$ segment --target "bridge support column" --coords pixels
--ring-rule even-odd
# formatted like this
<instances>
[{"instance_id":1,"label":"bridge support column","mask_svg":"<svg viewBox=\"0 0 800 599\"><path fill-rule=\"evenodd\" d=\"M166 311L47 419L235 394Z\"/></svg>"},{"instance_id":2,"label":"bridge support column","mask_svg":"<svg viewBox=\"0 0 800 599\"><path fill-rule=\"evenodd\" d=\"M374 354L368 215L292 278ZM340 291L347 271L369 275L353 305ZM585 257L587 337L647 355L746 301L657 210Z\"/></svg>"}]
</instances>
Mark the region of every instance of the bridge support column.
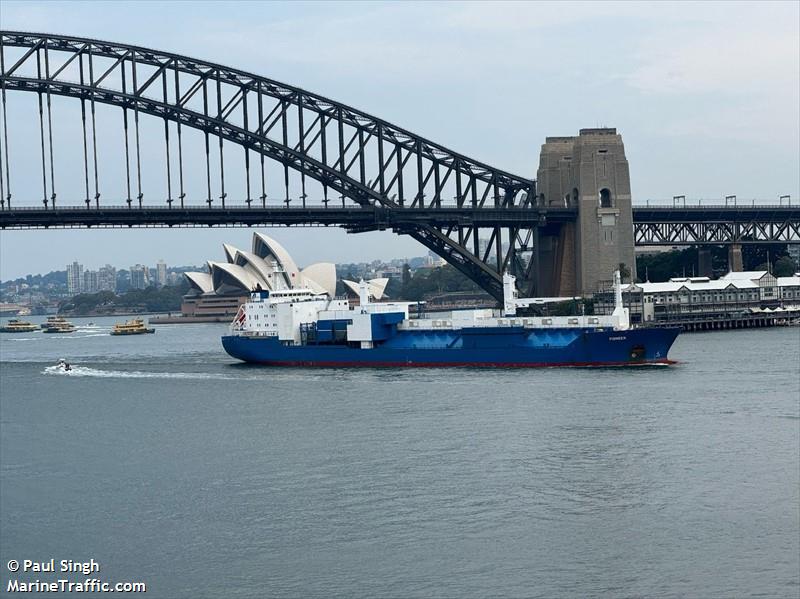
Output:
<instances>
[{"instance_id":1,"label":"bridge support column","mask_svg":"<svg viewBox=\"0 0 800 599\"><path fill-rule=\"evenodd\" d=\"M636 269L629 170L621 136L613 128L581 129L579 135L572 137L548 137L542 147L537 178L538 202L546 206L570 206L578 208L578 219L573 231L565 227L557 240L565 244L572 244L572 249L562 248L542 257L551 260L554 271L549 277L550 287L542 290L544 295L578 294L591 294L612 280L614 271L622 264L635 276Z\"/></svg>"},{"instance_id":2,"label":"bridge support column","mask_svg":"<svg viewBox=\"0 0 800 599\"><path fill-rule=\"evenodd\" d=\"M711 278L713 276L712 259L712 253L710 248L701 246L698 250L698 276L707 277Z\"/></svg>"},{"instance_id":3,"label":"bridge support column","mask_svg":"<svg viewBox=\"0 0 800 599\"><path fill-rule=\"evenodd\" d=\"M728 249L728 267L730 272L740 272L744 270L741 244L736 243L730 245Z\"/></svg>"}]
</instances>

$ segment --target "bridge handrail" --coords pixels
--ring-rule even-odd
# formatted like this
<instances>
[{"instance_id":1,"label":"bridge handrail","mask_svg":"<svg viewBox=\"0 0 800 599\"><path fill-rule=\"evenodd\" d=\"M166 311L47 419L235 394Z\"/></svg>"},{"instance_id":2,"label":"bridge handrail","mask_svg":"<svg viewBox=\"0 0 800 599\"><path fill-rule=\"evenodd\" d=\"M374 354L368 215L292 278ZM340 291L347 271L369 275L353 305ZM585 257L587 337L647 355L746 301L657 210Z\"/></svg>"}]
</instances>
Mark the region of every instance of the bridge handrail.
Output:
<instances>
[{"instance_id":1,"label":"bridge handrail","mask_svg":"<svg viewBox=\"0 0 800 599\"><path fill-rule=\"evenodd\" d=\"M253 211L272 210L279 210L299 213L310 210L320 210L361 212L373 210L375 205L341 207L337 206L329 206L322 203L316 204L307 203L306 206L290 206L274 204L265 206L255 205L248 207L247 203L237 203L233 204L229 202L224 207L219 204L214 204L210 207L197 204L169 206L165 204L151 205L141 205L135 204L130 207L126 204L104 204L99 208L93 204L88 207L84 204L76 205L69 205L59 204L56 208L31 205L14 205L10 208L4 206L0 209L7 212L22 211L45 211L49 212L70 211L103 211L107 210L134 211L156 210L161 211L203 211L214 210L223 211L244 209ZM577 208L546 208L534 205L530 206L516 205L512 206L492 206L478 207L466 206L462 207L450 206L444 206L438 210L442 212L457 211L465 213L478 212L499 212L497 213L528 211L539 213L562 213L577 212ZM411 208L403 207L400 212L410 212L414 211L431 212L430 208ZM280 200L281 204L285 204L285 200Z\"/></svg>"},{"instance_id":2,"label":"bridge handrail","mask_svg":"<svg viewBox=\"0 0 800 599\"><path fill-rule=\"evenodd\" d=\"M719 200L711 200L707 201L699 200L694 200L685 204L681 202L677 203L668 200L662 201L654 201L650 200L645 203L635 202L631 205L634 209L639 208L665 208L687 210L692 209L723 208L733 209L740 208L744 209L761 208L796 208L800 207L800 203L767 203L757 200L738 201L737 203L709 203L713 201L719 202ZM770 200L767 202L774 202L774 200Z\"/></svg>"}]
</instances>

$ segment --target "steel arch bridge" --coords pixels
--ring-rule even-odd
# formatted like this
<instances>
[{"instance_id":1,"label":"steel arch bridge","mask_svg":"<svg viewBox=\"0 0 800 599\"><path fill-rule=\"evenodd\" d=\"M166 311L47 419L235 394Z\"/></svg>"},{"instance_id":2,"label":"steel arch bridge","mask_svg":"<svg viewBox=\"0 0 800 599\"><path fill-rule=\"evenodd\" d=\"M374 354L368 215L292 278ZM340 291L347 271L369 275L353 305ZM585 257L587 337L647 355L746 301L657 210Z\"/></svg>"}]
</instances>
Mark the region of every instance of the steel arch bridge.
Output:
<instances>
[{"instance_id":1,"label":"steel arch bridge","mask_svg":"<svg viewBox=\"0 0 800 599\"><path fill-rule=\"evenodd\" d=\"M163 145L166 185L158 204L169 209L190 209L197 206L224 211L238 206L247 209L310 208L309 191L315 192L317 207L363 208L395 216L366 223L363 218L344 227L354 232L391 227L418 240L496 296L501 297L501 271L511 269L532 288L533 252L539 209L534 203L536 182L481 163L361 111L313 93L263 77L221 65L140 47L67 36L13 32L0 32L0 54L3 131L3 208L15 208L9 165L15 148L8 145L7 91L24 91L38 94L41 152L41 207L58 210L64 197L82 195L87 209L101 210L110 206L97 181L103 161L98 159L97 118L98 104L118 107L124 143L126 185L116 205L136 210L154 202L142 192L141 117L148 115L163 121ZM84 179L83 189L64 191L57 185L54 138L53 98L61 95L80 101ZM205 198L190 198L186 192L185 138L187 128L203 132L205 157ZM227 192L232 174L225 155L233 144L243 152L244 201L231 202ZM477 211L506 212L509 208L526 215L513 221L474 221L466 216ZM446 207L465 216L442 225L418 217L420 211L433 213ZM268 190L267 173L281 182L283 190L278 198ZM416 219L401 218L405 211L418 213Z\"/></svg>"},{"instance_id":2,"label":"steel arch bridge","mask_svg":"<svg viewBox=\"0 0 800 599\"><path fill-rule=\"evenodd\" d=\"M575 206L547 206L537 200L535 181L490 166L344 104L277 81L213 63L136 46L61 35L0 31L0 228L311 225L338 226L352 232L387 230L409 235L439 255L498 299L502 297L502 271L514 272L522 293L537 293L540 235L553 236L562 224L581 218ZM800 206L745 208L733 206L685 207L633 207L634 238L637 245L690 245L781 242L800 242ZM9 131L21 126L13 106L13 92L28 92L38 99L26 143L9 142ZM59 130L72 122L72 140L65 144ZM75 118L64 118L60 102L71 107ZM42 196L36 201L29 194L40 183ZM18 175L28 164L38 172ZM11 191L23 187L22 201ZM117 137L112 143L107 138L112 129ZM105 177L112 164L119 171Z\"/></svg>"}]
</instances>

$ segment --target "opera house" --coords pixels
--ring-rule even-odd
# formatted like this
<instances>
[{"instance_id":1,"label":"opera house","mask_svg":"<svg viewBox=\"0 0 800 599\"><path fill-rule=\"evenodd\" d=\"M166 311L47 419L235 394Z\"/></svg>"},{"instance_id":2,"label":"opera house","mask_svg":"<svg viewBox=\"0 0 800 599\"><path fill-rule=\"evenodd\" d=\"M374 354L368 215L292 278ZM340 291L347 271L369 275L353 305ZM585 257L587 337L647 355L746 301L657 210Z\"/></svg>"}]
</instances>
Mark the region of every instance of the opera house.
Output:
<instances>
[{"instance_id":1,"label":"opera house","mask_svg":"<svg viewBox=\"0 0 800 599\"><path fill-rule=\"evenodd\" d=\"M191 288L183 298L182 311L183 316L207 319L226 319L234 316L240 304L248 300L251 291L296 288L309 288L320 294L326 294L332 298L336 296L337 281L335 264L327 262L315 263L300 269L285 248L273 239L259 232L253 234L251 251L244 251L227 244L223 244L226 262L207 261L208 272L184 272ZM378 300L383 297L388 278L368 280L373 297ZM358 282L342 280L344 293L358 297Z\"/></svg>"}]
</instances>

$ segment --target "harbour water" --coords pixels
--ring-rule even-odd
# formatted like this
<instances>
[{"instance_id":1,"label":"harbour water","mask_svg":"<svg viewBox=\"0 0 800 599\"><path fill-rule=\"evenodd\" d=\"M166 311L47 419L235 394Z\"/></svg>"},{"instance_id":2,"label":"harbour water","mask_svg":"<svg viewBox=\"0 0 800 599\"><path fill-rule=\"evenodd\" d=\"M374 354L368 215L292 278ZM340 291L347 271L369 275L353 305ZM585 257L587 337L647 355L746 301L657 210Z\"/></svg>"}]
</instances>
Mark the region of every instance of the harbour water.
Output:
<instances>
[{"instance_id":1,"label":"harbour water","mask_svg":"<svg viewBox=\"0 0 800 599\"><path fill-rule=\"evenodd\" d=\"M14 334L0 336L0 564L3 568L10 559L99 561L103 580L144 580L149 598L244 597L641 597L797 597L800 593L800 329L787 327L681 335L670 353L680 363L669 368L498 370L455 369L333 370L270 369L237 364L223 352L219 340L225 325L170 325L140 337L109 337L112 319L74 320L80 329L71 335ZM75 369L66 375L49 368L63 356Z\"/></svg>"}]
</instances>

